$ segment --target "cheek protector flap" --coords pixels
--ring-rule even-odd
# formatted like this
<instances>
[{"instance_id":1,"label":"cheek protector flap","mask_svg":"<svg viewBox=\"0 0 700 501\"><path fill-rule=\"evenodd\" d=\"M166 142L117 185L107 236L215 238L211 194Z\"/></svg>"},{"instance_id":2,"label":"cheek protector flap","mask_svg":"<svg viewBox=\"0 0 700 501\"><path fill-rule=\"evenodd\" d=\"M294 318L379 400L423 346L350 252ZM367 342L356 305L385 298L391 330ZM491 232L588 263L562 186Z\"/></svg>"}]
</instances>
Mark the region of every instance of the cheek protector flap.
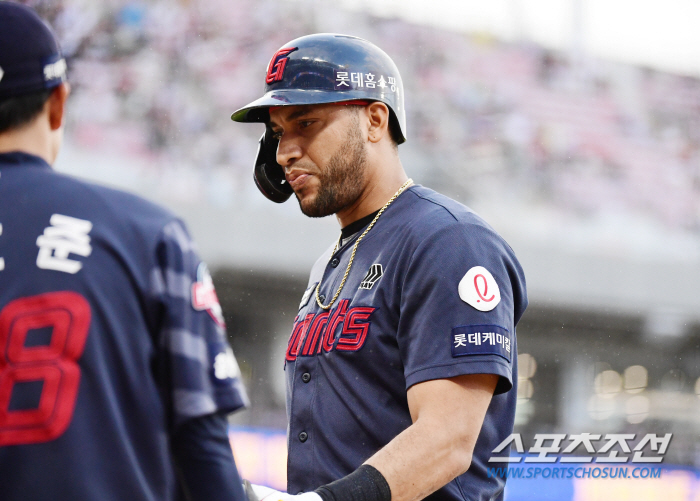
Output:
<instances>
[{"instance_id":1,"label":"cheek protector flap","mask_svg":"<svg viewBox=\"0 0 700 501\"><path fill-rule=\"evenodd\" d=\"M286 180L284 174L284 169L277 163L276 158L277 150L279 142L275 139L272 130L266 126L266 131L260 138L257 157L254 169L254 180L256 185L263 195L273 202L282 203L289 199L294 192Z\"/></svg>"}]
</instances>

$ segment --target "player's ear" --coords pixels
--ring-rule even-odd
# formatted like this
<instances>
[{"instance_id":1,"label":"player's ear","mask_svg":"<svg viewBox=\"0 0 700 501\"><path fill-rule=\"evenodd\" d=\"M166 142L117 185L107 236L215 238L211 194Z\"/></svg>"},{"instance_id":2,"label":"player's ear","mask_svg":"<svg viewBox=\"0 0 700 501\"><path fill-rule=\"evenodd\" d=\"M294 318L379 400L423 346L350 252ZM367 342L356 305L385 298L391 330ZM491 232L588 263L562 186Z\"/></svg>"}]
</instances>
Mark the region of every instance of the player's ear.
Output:
<instances>
[{"instance_id":1,"label":"player's ear","mask_svg":"<svg viewBox=\"0 0 700 501\"><path fill-rule=\"evenodd\" d=\"M376 101L366 106L365 110L369 121L368 134L368 138L372 143L377 143L385 137L389 138L389 131L388 127L389 123L389 109L384 103Z\"/></svg>"},{"instance_id":2,"label":"player's ear","mask_svg":"<svg viewBox=\"0 0 700 501\"><path fill-rule=\"evenodd\" d=\"M70 88L69 84L65 82L55 87L47 101L49 122L50 124L51 130L58 130L63 124L65 112L65 104L70 93Z\"/></svg>"}]
</instances>

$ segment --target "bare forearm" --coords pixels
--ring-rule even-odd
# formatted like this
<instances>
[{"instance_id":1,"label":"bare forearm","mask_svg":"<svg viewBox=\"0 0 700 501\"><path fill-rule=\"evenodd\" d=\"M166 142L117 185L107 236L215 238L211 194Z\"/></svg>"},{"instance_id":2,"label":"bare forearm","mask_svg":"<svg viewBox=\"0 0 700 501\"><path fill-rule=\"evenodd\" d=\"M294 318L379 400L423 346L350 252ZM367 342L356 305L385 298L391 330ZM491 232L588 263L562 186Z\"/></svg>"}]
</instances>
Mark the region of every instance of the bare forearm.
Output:
<instances>
[{"instance_id":1,"label":"bare forearm","mask_svg":"<svg viewBox=\"0 0 700 501\"><path fill-rule=\"evenodd\" d=\"M416 501L425 497L448 483L469 469L473 452L485 415L499 377L491 374L462 375L449 379L426 381L409 388L407 395L413 423L367 461L383 475L390 487L392 501Z\"/></svg>"},{"instance_id":2,"label":"bare forearm","mask_svg":"<svg viewBox=\"0 0 700 501\"><path fill-rule=\"evenodd\" d=\"M393 501L415 501L423 498L445 485L470 467L472 446L463 440L456 440L445 433L436 433L436 429L429 427L427 422L417 422L410 426L367 461L384 475L390 487Z\"/></svg>"}]
</instances>

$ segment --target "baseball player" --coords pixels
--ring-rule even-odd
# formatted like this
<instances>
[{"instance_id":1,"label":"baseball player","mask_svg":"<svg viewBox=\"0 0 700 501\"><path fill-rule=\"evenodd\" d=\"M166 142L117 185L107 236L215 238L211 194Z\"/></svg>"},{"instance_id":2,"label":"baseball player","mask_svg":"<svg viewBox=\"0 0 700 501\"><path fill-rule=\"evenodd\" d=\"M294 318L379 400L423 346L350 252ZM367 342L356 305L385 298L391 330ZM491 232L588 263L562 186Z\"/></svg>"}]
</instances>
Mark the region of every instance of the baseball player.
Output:
<instances>
[{"instance_id":1,"label":"baseball player","mask_svg":"<svg viewBox=\"0 0 700 501\"><path fill-rule=\"evenodd\" d=\"M445 500L503 500L504 480L487 476L488 461L497 447L512 433L517 393L517 348L515 328L527 305L524 274L511 248L487 223L465 206L406 178L396 147L407 139L403 87L398 68L384 52L365 40L345 35L317 34L299 38L284 45L269 61L264 96L233 113L233 121L266 123L253 173L257 186L269 199L280 203L295 194L303 213L313 218L335 214L342 233L314 265L291 332L286 357L288 433L288 494L253 486L255 497L269 500L296 497L327 501L411 501L425 498Z\"/></svg>"},{"instance_id":2,"label":"baseball player","mask_svg":"<svg viewBox=\"0 0 700 501\"><path fill-rule=\"evenodd\" d=\"M0 0L0 284L0 498L6 501L48 500L161 501L184 499L242 501L245 497L228 442L226 414L242 407L247 402L236 361L225 339L223 319L210 276L182 222L167 211L137 197L61 175L50 168L60 149L65 103L69 93L65 63L51 29L28 7Z\"/></svg>"}]
</instances>

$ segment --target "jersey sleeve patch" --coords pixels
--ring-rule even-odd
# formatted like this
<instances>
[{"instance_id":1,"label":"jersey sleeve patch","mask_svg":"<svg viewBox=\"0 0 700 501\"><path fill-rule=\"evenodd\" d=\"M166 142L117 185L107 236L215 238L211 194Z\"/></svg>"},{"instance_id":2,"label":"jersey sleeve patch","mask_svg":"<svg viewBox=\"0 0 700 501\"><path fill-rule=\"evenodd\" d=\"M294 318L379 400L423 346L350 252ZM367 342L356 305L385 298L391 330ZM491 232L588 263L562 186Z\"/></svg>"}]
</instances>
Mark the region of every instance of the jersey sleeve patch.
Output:
<instances>
[{"instance_id":1,"label":"jersey sleeve patch","mask_svg":"<svg viewBox=\"0 0 700 501\"><path fill-rule=\"evenodd\" d=\"M485 268L481 266L475 266L470 269L461 280L458 286L458 290L460 298L469 305L482 312L491 311L499 304L501 299L500 290L496 281L491 273Z\"/></svg>"},{"instance_id":2,"label":"jersey sleeve patch","mask_svg":"<svg viewBox=\"0 0 700 501\"><path fill-rule=\"evenodd\" d=\"M197 269L197 281L192 284L191 296L192 306L195 310L200 311L206 310L212 318L219 326L224 327L225 323L223 316L222 311L214 286L213 281L206 264L202 262Z\"/></svg>"},{"instance_id":3,"label":"jersey sleeve patch","mask_svg":"<svg viewBox=\"0 0 700 501\"><path fill-rule=\"evenodd\" d=\"M227 344L225 349L217 354L215 357L213 366L215 378L219 380L234 379L239 378L241 375L237 361L231 348Z\"/></svg>"},{"instance_id":4,"label":"jersey sleeve patch","mask_svg":"<svg viewBox=\"0 0 700 501\"><path fill-rule=\"evenodd\" d=\"M452 339L452 356L456 357L478 355L497 355L511 362L511 350L513 345L509 331L502 327L495 325L470 325L468 326L459 326L452 329L451 337Z\"/></svg>"}]
</instances>

